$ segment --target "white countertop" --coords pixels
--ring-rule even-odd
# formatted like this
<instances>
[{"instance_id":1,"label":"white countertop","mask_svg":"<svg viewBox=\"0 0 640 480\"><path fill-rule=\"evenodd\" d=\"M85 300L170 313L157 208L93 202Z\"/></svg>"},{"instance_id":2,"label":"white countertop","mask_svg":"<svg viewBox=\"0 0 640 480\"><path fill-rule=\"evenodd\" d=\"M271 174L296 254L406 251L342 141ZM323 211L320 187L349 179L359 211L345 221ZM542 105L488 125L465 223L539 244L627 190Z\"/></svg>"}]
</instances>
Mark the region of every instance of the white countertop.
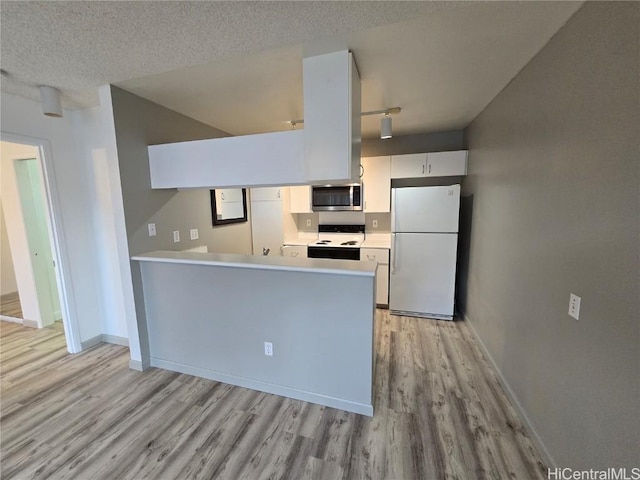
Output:
<instances>
[{"instance_id":1,"label":"white countertop","mask_svg":"<svg viewBox=\"0 0 640 480\"><path fill-rule=\"evenodd\" d=\"M318 237L317 233L313 232L298 232L297 235L289 236L284 239L284 245L297 246L301 245L305 246L316 241Z\"/></svg>"},{"instance_id":2,"label":"white countertop","mask_svg":"<svg viewBox=\"0 0 640 480\"><path fill-rule=\"evenodd\" d=\"M235 254L205 253L180 251L155 251L149 253L133 256L132 260L148 262L177 263L186 264L220 266L227 267L272 270L276 270L347 275L370 276L375 276L377 266L377 262L361 261L352 261L346 262L342 260L297 258L274 256L258 256Z\"/></svg>"},{"instance_id":3,"label":"white countertop","mask_svg":"<svg viewBox=\"0 0 640 480\"><path fill-rule=\"evenodd\" d=\"M377 234L366 233L365 240L361 246L361 248L378 248L391 249L391 233Z\"/></svg>"}]
</instances>

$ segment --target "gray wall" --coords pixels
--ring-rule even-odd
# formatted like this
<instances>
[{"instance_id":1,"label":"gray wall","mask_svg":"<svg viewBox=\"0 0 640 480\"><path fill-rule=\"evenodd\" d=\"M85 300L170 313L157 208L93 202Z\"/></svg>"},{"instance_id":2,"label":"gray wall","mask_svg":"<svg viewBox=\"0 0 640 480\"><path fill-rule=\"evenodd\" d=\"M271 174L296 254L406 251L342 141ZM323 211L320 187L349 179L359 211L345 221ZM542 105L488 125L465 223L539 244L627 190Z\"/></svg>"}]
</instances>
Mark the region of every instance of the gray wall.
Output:
<instances>
[{"instance_id":1,"label":"gray wall","mask_svg":"<svg viewBox=\"0 0 640 480\"><path fill-rule=\"evenodd\" d=\"M226 133L113 86L112 95L121 182L130 255L156 250L181 250L200 245L207 245L212 252L251 253L251 239L250 222L212 228L209 189L187 190L151 190L147 148L148 145L229 136ZM157 237L148 237L147 223L156 223ZM191 241L189 235L190 228L199 228L199 240ZM180 231L181 243L173 243L173 230Z\"/></svg>"},{"instance_id":2,"label":"gray wall","mask_svg":"<svg viewBox=\"0 0 640 480\"><path fill-rule=\"evenodd\" d=\"M183 250L194 246L207 245L211 252L251 253L251 237L250 222L213 228L211 221L210 190L151 190L147 145L229 136L226 133L113 86L112 87L112 100L124 211L130 256L155 250ZM143 367L148 366L149 356L148 334L140 267L138 262L131 262L131 272ZM156 237L148 237L147 223L156 223L157 233ZM191 241L188 234L191 228L199 229L199 240ZM181 242L173 243L173 230L180 230Z\"/></svg>"},{"instance_id":3,"label":"gray wall","mask_svg":"<svg viewBox=\"0 0 640 480\"><path fill-rule=\"evenodd\" d=\"M639 213L639 105L638 32L640 4L636 3L587 3L469 126L467 136L470 153L470 173L464 184L463 241L469 252L461 257L459 294L461 306L556 464L579 469L637 465L640 458ZM579 322L567 315L570 291L583 297Z\"/></svg>"},{"instance_id":4,"label":"gray wall","mask_svg":"<svg viewBox=\"0 0 640 480\"><path fill-rule=\"evenodd\" d=\"M383 140L379 138L366 138L362 140L361 155L364 157L369 157L389 155L397 155L415 153L461 150L465 148L464 139L464 132L461 130L453 131L399 136L395 136L390 139Z\"/></svg>"}]
</instances>

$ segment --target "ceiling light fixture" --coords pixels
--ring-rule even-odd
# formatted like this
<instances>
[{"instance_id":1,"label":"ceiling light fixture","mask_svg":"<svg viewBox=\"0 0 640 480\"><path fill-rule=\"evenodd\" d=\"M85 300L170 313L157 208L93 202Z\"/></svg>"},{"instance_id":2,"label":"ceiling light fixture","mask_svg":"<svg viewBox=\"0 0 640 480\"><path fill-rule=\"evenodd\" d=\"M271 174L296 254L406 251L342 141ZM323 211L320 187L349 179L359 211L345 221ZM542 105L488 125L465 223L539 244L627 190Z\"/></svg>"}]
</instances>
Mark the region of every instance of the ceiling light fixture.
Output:
<instances>
[{"instance_id":1,"label":"ceiling light fixture","mask_svg":"<svg viewBox=\"0 0 640 480\"><path fill-rule=\"evenodd\" d=\"M385 114L385 116L381 118L381 131L380 138L383 139L388 139L392 138L392 118L388 115L390 114Z\"/></svg>"},{"instance_id":2,"label":"ceiling light fixture","mask_svg":"<svg viewBox=\"0 0 640 480\"><path fill-rule=\"evenodd\" d=\"M62 117L63 114L59 90L50 86L40 85L39 87L43 113L47 116L58 118Z\"/></svg>"},{"instance_id":3,"label":"ceiling light fixture","mask_svg":"<svg viewBox=\"0 0 640 480\"><path fill-rule=\"evenodd\" d=\"M392 120L390 115L397 114L401 112L401 107L393 107L387 109L364 112L361 112L361 116L380 115L385 115L381 120L381 139L385 139L392 138ZM293 130L299 124L304 123L304 119L298 119L289 121L289 122Z\"/></svg>"}]
</instances>

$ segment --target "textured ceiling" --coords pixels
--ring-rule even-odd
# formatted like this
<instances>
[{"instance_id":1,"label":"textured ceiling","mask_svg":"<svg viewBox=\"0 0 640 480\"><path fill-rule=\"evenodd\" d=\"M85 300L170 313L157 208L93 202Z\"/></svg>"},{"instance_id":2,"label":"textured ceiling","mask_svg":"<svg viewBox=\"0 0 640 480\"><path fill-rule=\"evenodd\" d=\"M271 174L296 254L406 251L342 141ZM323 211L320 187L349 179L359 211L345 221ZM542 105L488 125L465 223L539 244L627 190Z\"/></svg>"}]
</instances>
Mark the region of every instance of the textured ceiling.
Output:
<instances>
[{"instance_id":1,"label":"textured ceiling","mask_svg":"<svg viewBox=\"0 0 640 480\"><path fill-rule=\"evenodd\" d=\"M287 129L286 120L303 117L301 64L303 56L335 49L352 49L362 78L362 110L373 110L400 105L403 112L393 118L395 135L464 128L535 54L582 4L578 2L218 2L4 2L0 2L0 66L11 75L2 79L2 90L37 100L37 84L47 84L61 88L67 109L97 105L97 86L110 83L236 135ZM363 117L364 137L378 134L379 117Z\"/></svg>"}]
</instances>

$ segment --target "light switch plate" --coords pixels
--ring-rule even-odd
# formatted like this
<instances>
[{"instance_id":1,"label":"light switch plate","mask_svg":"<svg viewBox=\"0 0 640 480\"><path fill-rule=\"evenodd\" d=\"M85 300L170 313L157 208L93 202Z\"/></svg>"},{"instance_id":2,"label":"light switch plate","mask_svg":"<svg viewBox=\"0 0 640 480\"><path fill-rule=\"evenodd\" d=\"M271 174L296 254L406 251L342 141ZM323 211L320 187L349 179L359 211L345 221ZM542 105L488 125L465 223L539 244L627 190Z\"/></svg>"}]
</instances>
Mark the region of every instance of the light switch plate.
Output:
<instances>
[{"instance_id":1,"label":"light switch plate","mask_svg":"<svg viewBox=\"0 0 640 480\"><path fill-rule=\"evenodd\" d=\"M572 293L570 295L569 311L568 312L569 315L577 320L579 319L580 305L581 301L581 297L578 296Z\"/></svg>"},{"instance_id":2,"label":"light switch plate","mask_svg":"<svg viewBox=\"0 0 640 480\"><path fill-rule=\"evenodd\" d=\"M193 240L197 240L199 237L198 229L190 229L190 239Z\"/></svg>"},{"instance_id":3,"label":"light switch plate","mask_svg":"<svg viewBox=\"0 0 640 480\"><path fill-rule=\"evenodd\" d=\"M306 221L306 225L307 227L311 227L311 219L307 219Z\"/></svg>"},{"instance_id":4,"label":"light switch plate","mask_svg":"<svg viewBox=\"0 0 640 480\"><path fill-rule=\"evenodd\" d=\"M157 236L156 235L156 224L154 223L149 223L148 226L148 231L149 237Z\"/></svg>"},{"instance_id":5,"label":"light switch plate","mask_svg":"<svg viewBox=\"0 0 640 480\"><path fill-rule=\"evenodd\" d=\"M378 220L376 219L374 219L372 223L373 228L378 228Z\"/></svg>"},{"instance_id":6,"label":"light switch plate","mask_svg":"<svg viewBox=\"0 0 640 480\"><path fill-rule=\"evenodd\" d=\"M174 243L176 243L180 242L180 235L179 231L173 231L173 239Z\"/></svg>"}]
</instances>

